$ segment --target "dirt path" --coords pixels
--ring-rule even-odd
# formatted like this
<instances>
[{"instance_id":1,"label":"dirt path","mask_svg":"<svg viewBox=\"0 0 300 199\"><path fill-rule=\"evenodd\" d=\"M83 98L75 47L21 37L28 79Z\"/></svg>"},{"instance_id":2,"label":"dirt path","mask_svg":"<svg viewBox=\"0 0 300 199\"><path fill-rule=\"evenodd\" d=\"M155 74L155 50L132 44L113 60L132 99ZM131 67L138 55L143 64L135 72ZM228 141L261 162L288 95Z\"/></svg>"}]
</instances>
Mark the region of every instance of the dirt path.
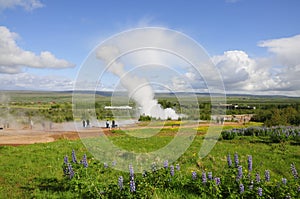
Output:
<instances>
[{"instance_id":1,"label":"dirt path","mask_svg":"<svg viewBox=\"0 0 300 199\"><path fill-rule=\"evenodd\" d=\"M23 129L14 129L12 128L0 130L0 146L7 145L13 146L33 144L36 143L43 143L52 142L59 139L64 139L73 140L80 139L80 137L92 137L99 136L101 132L108 136L112 136L114 135L110 129L102 128L98 127L97 129L96 127L81 129L77 130L73 128L65 129L63 124L56 124L53 129L49 130L40 130L21 128ZM132 126L122 127L123 130L143 129L156 128L178 128L178 126L144 126L146 127L134 125ZM182 125L181 128L196 128L199 126L210 126L207 122L206 124L196 124ZM237 125L237 123L227 123L224 125Z\"/></svg>"}]
</instances>

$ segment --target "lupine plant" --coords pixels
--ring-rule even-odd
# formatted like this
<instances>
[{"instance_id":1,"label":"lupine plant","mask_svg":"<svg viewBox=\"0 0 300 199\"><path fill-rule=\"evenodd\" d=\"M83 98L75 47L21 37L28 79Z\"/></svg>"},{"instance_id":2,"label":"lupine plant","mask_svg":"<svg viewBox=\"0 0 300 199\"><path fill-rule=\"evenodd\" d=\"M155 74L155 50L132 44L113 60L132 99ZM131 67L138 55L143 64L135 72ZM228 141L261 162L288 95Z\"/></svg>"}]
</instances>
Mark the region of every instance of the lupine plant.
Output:
<instances>
[{"instance_id":1,"label":"lupine plant","mask_svg":"<svg viewBox=\"0 0 300 199\"><path fill-rule=\"evenodd\" d=\"M152 198L154 191L158 189L168 191L174 191L179 190L191 193L200 198L294 198L300 198L300 181L295 163L292 163L290 169L291 173L289 178L283 177L279 183L272 179L270 170L265 170L264 179L261 179L259 172L252 167L252 155L246 156L248 169L244 171L249 175L243 175L242 155L240 162L237 153L234 153L234 160L236 167L232 167L231 157L228 153L227 160L228 165L222 172L220 176L214 176L212 171L198 170L192 171L189 176L182 173L179 164L169 166L168 160L164 161L161 169L157 169L158 164L154 163L149 167L149 171L145 171L141 174L135 173L132 165L128 165L128 173L124 172L120 172L114 175L113 168L94 160L89 160L85 154L80 162L75 161L69 162L67 156L64 157L63 164L63 171L65 178L65 183L67 188L77 193L78 198ZM101 175L105 173L112 175L111 181L101 182ZM72 150L72 157L76 152Z\"/></svg>"},{"instance_id":2,"label":"lupine plant","mask_svg":"<svg viewBox=\"0 0 300 199\"><path fill-rule=\"evenodd\" d=\"M252 136L269 137L269 140L274 143L284 142L288 141L292 141L298 143L300 143L300 127L290 126L277 126L273 127L254 127L242 128L227 130L222 131L221 134L222 139L226 140L230 140L234 139L238 136Z\"/></svg>"}]
</instances>

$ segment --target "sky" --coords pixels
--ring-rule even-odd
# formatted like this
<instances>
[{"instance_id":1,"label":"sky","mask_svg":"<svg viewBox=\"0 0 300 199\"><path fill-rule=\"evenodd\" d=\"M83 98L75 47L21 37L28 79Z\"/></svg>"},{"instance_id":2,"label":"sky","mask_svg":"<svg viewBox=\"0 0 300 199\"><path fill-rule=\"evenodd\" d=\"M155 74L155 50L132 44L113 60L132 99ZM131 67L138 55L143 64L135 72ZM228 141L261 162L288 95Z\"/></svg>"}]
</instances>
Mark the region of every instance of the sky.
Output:
<instances>
[{"instance_id":1,"label":"sky","mask_svg":"<svg viewBox=\"0 0 300 199\"><path fill-rule=\"evenodd\" d=\"M300 11L300 1L296 0L165 0L71 0L0 0L0 90L72 90L79 74L85 65L92 51L102 42L121 32L136 28L153 27L158 27L177 31L182 33L201 45L214 64L222 77L226 93L277 95L300 96ZM191 70L180 70L182 74L167 78L170 84L165 88L172 91L190 91L181 80L189 81L195 91L199 92L204 91L201 78L196 77ZM97 90L113 90L117 84L117 77L112 74L108 74L101 79L101 85L97 86ZM157 78L155 82L166 78L164 74L156 73ZM174 61L168 63L169 67L173 67ZM141 74L144 69L134 75Z\"/></svg>"}]
</instances>

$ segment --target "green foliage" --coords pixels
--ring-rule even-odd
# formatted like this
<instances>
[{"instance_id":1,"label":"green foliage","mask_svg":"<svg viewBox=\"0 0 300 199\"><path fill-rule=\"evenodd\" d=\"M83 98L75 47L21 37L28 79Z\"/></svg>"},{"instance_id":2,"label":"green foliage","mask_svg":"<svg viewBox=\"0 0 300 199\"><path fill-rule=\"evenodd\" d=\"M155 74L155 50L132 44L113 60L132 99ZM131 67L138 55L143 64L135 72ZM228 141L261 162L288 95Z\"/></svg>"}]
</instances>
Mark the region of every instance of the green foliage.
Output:
<instances>
[{"instance_id":1,"label":"green foliage","mask_svg":"<svg viewBox=\"0 0 300 199\"><path fill-rule=\"evenodd\" d=\"M300 192L298 191L300 180L294 173L285 181L279 182L275 180L271 180L263 175L258 181L259 171L254 168L249 169L249 160L247 165L238 164L241 169L241 174L236 166L229 165L222 170L218 177L211 172L201 171L185 174L179 169L173 165L164 164L162 169L157 170L155 164L151 165L151 170L142 172L144 174L129 174L125 172L118 173L124 180L120 185L117 175L112 166L105 166L97 161L89 161L92 166L85 168L79 163L64 163L65 168L70 164L74 169L75 175L71 177L67 173L63 181L64 188L71 191L80 198L151 198L156 190L163 190L169 192L188 193L189 197L196 196L202 198L226 198L230 197L239 198L259 198L258 189L262 189L262 197L267 198L277 197L275 198L300 197ZM105 177L109 175L111 179L105 179L105 184L102 180L97 180L100 175ZM135 183L135 189L132 191L130 183L132 179ZM97 169L97 173L93 172Z\"/></svg>"},{"instance_id":2,"label":"green foliage","mask_svg":"<svg viewBox=\"0 0 300 199\"><path fill-rule=\"evenodd\" d=\"M139 119L137 120L140 121L151 121L151 117L148 115L140 115Z\"/></svg>"},{"instance_id":3,"label":"green foliage","mask_svg":"<svg viewBox=\"0 0 300 199\"><path fill-rule=\"evenodd\" d=\"M231 131L223 131L222 130L221 135L224 140L231 140L235 138L236 134Z\"/></svg>"},{"instance_id":4,"label":"green foliage","mask_svg":"<svg viewBox=\"0 0 300 199\"><path fill-rule=\"evenodd\" d=\"M300 125L300 109L296 109L295 106L291 105L283 108L275 108L264 110L259 110L256 115L252 118L252 121L263 122L264 122L265 125L271 127L269 126L288 125Z\"/></svg>"}]
</instances>

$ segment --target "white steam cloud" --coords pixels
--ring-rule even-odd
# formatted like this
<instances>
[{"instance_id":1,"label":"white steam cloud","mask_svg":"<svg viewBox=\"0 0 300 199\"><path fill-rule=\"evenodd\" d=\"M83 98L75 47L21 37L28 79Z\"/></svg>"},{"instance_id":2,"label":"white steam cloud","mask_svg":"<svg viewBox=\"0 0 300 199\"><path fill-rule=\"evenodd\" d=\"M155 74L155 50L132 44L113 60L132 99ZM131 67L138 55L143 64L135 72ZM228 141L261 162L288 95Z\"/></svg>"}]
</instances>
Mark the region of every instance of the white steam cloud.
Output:
<instances>
[{"instance_id":1,"label":"white steam cloud","mask_svg":"<svg viewBox=\"0 0 300 199\"><path fill-rule=\"evenodd\" d=\"M165 120L169 118L174 119L174 120L179 118L179 116L174 110L170 108L164 109L161 106L154 97L154 93L152 88L149 83L145 78L141 78L137 76L132 75L124 70L124 64L120 62L114 60L119 54L119 49L113 46L103 46L97 50L97 55L96 53L97 58L105 62L106 65L110 64L108 67L108 71L118 76L122 85L129 92L129 96L136 101L141 108L141 114L145 114L158 119L159 118ZM110 63L111 61L114 62Z\"/></svg>"}]
</instances>

